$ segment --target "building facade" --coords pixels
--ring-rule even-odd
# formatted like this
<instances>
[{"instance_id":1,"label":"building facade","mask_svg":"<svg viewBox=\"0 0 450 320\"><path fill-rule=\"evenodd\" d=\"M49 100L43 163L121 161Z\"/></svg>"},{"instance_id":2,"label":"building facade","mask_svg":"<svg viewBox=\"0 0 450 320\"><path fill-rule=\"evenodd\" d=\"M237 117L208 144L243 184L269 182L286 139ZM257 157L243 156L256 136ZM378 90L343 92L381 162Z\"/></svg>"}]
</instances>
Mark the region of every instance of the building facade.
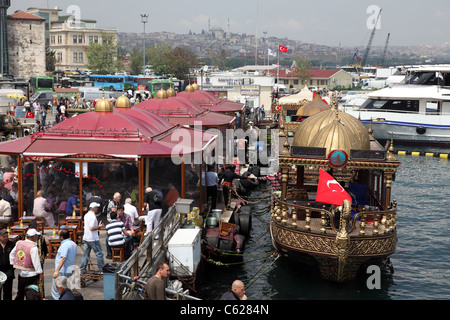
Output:
<instances>
[{"instance_id":1,"label":"building facade","mask_svg":"<svg viewBox=\"0 0 450 320\"><path fill-rule=\"evenodd\" d=\"M201 90L211 92L220 98L243 103L250 109L263 106L267 115L271 115L272 95L273 86L276 81L272 75L258 71L261 66L247 66L249 67L240 68L227 72L210 72L197 77L197 82Z\"/></svg>"},{"instance_id":2,"label":"building facade","mask_svg":"<svg viewBox=\"0 0 450 320\"><path fill-rule=\"evenodd\" d=\"M8 47L7 24L7 11L10 6L10 0L0 0L0 74L9 74L9 62Z\"/></svg>"},{"instance_id":3,"label":"building facade","mask_svg":"<svg viewBox=\"0 0 450 320\"><path fill-rule=\"evenodd\" d=\"M8 42L9 64L9 73L13 74L15 77L28 79L33 75L45 75L46 69L45 32L45 19L41 17L22 11L18 11L8 16Z\"/></svg>"},{"instance_id":4,"label":"building facade","mask_svg":"<svg viewBox=\"0 0 450 320\"><path fill-rule=\"evenodd\" d=\"M331 90L338 89L351 89L353 84L353 76L349 73L341 69L312 69L309 73L309 80L306 81L307 86L314 86L318 88ZM300 90L304 87L305 83L301 81L293 70L289 69L272 69L267 71L273 75L279 84L284 84L288 88Z\"/></svg>"},{"instance_id":5,"label":"building facade","mask_svg":"<svg viewBox=\"0 0 450 320\"><path fill-rule=\"evenodd\" d=\"M61 16L58 21L52 22L50 29L50 48L55 51L56 63L54 68L62 70L78 70L82 71L87 69L86 65L88 61L87 56L88 47L92 43L102 43L104 35L112 35L115 42L117 42L117 30L97 27L95 20L74 20L69 16Z\"/></svg>"}]
</instances>

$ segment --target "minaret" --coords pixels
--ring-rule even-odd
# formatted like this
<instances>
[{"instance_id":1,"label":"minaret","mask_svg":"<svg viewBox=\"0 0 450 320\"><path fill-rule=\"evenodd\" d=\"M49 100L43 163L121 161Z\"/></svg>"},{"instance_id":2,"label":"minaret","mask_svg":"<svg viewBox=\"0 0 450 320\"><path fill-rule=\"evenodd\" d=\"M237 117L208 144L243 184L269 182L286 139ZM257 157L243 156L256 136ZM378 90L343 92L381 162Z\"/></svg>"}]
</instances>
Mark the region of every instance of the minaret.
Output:
<instances>
[{"instance_id":1,"label":"minaret","mask_svg":"<svg viewBox=\"0 0 450 320\"><path fill-rule=\"evenodd\" d=\"M9 74L9 61L8 48L7 25L7 11L10 6L10 0L0 0L0 74Z\"/></svg>"}]
</instances>

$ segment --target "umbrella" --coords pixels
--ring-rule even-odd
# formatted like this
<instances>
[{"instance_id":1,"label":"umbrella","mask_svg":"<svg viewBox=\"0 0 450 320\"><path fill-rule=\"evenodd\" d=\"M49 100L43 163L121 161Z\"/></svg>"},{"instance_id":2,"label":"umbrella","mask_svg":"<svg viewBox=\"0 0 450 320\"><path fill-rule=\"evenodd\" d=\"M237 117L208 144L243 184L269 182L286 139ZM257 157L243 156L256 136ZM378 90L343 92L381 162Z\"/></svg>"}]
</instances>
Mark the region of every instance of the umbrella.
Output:
<instances>
[{"instance_id":1,"label":"umbrella","mask_svg":"<svg viewBox=\"0 0 450 320\"><path fill-rule=\"evenodd\" d=\"M24 95L15 93L13 94L7 94L6 96L7 98L20 99L27 99Z\"/></svg>"}]
</instances>

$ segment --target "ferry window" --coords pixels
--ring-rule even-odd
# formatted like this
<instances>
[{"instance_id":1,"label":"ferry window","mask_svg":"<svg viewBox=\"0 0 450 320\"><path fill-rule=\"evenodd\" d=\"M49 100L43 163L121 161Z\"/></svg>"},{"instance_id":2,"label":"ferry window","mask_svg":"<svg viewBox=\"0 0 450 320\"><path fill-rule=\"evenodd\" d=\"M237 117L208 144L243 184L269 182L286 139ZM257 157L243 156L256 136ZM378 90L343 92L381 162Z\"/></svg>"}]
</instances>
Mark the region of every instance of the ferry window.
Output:
<instances>
[{"instance_id":1,"label":"ferry window","mask_svg":"<svg viewBox=\"0 0 450 320\"><path fill-rule=\"evenodd\" d=\"M426 114L431 115L436 114L440 114L440 102L438 101L427 101L426 104Z\"/></svg>"},{"instance_id":2,"label":"ferry window","mask_svg":"<svg viewBox=\"0 0 450 320\"><path fill-rule=\"evenodd\" d=\"M361 109L366 109L384 111L408 112L415 113L419 112L419 100L377 100L367 99L361 107Z\"/></svg>"}]
</instances>

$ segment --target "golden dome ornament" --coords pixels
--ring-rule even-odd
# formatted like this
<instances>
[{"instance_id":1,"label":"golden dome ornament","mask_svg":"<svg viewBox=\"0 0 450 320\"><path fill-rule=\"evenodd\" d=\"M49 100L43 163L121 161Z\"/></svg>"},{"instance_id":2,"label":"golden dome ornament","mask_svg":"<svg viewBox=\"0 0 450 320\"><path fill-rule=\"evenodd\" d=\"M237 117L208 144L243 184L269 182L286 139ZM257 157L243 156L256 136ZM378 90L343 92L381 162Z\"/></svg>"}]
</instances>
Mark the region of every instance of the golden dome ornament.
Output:
<instances>
[{"instance_id":1,"label":"golden dome ornament","mask_svg":"<svg viewBox=\"0 0 450 320\"><path fill-rule=\"evenodd\" d=\"M176 95L176 91L172 88L170 88L166 91L167 97L175 97Z\"/></svg>"},{"instance_id":2,"label":"golden dome ornament","mask_svg":"<svg viewBox=\"0 0 450 320\"><path fill-rule=\"evenodd\" d=\"M126 96L125 96L124 92L122 92L122 96L118 97L116 101L115 102L115 107L120 108L131 108L131 103L130 99Z\"/></svg>"},{"instance_id":3,"label":"golden dome ornament","mask_svg":"<svg viewBox=\"0 0 450 320\"><path fill-rule=\"evenodd\" d=\"M160 90L156 93L156 98L159 99L167 99L168 97L168 96L165 90L162 89Z\"/></svg>"},{"instance_id":4,"label":"golden dome ornament","mask_svg":"<svg viewBox=\"0 0 450 320\"><path fill-rule=\"evenodd\" d=\"M103 90L103 95L102 99L96 102L95 107L95 112L113 112L113 106L112 102L107 99L105 99L104 94L104 87Z\"/></svg>"}]
</instances>

